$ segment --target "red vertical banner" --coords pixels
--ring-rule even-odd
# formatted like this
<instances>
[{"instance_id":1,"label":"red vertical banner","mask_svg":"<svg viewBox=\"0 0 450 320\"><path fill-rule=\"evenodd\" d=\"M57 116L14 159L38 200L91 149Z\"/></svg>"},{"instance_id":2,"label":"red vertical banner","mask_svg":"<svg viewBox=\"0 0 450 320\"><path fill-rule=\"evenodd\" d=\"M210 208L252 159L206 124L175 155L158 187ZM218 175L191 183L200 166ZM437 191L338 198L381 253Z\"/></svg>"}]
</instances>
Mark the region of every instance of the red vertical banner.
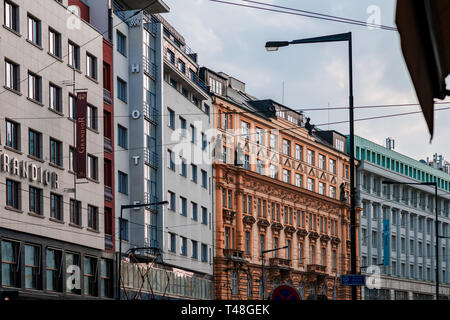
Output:
<instances>
[{"instance_id":1,"label":"red vertical banner","mask_svg":"<svg viewBox=\"0 0 450 320\"><path fill-rule=\"evenodd\" d=\"M87 133L86 129L87 125L87 92L77 92L76 111L76 158L75 156L76 161L75 166L77 178L80 179L86 178L87 160Z\"/></svg>"}]
</instances>

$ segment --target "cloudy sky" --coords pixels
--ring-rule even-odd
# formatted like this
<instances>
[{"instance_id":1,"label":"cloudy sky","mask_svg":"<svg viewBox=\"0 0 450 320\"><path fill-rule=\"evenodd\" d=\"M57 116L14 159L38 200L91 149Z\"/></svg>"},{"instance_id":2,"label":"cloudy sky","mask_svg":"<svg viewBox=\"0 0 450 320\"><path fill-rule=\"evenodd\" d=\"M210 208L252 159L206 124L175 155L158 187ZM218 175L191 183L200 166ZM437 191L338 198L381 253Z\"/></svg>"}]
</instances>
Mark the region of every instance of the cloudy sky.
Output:
<instances>
[{"instance_id":1,"label":"cloudy sky","mask_svg":"<svg viewBox=\"0 0 450 320\"><path fill-rule=\"evenodd\" d=\"M348 54L346 42L337 43L298 45L281 49L277 52L266 52L264 47L265 41L278 40L290 40L352 31L353 35L354 75L354 86L355 106L418 103L401 51L398 33L394 31L375 29L347 24L235 6L206 0L164 0L172 10L164 16L185 38L189 46L199 54L199 63L217 71L222 71L245 82L247 92L261 99L268 98L281 102L284 82L284 104L294 109L304 109L348 106ZM431 158L434 153L443 154L450 162L450 110L436 112L435 134L432 143L422 114L355 122L355 133L382 145L387 137L396 138L396 151L417 159ZM258 0L261 2L364 21L368 20L374 12L369 10L373 5L378 6L382 25L395 26L395 0ZM348 110L335 111L311 111L305 112L316 125L348 120ZM355 110L355 119L407 112L420 111L420 106ZM324 129L333 129L348 134L348 124L321 126ZM225 0L230 2L253 5L243 0Z\"/></svg>"}]
</instances>

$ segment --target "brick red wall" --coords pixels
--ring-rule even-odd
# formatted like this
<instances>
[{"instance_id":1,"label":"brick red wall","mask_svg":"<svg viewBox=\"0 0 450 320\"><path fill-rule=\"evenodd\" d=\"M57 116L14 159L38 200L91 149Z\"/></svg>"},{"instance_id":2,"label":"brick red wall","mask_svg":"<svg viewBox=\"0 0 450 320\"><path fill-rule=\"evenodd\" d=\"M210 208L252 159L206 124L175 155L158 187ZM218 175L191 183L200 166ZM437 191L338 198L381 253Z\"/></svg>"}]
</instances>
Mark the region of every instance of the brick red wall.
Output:
<instances>
[{"instance_id":1,"label":"brick red wall","mask_svg":"<svg viewBox=\"0 0 450 320\"><path fill-rule=\"evenodd\" d=\"M80 9L80 15L81 19L82 19L89 23L90 21L90 10L89 6L88 6L81 1L79 0L69 0L68 3L69 6L74 5L79 7Z\"/></svg>"}]
</instances>

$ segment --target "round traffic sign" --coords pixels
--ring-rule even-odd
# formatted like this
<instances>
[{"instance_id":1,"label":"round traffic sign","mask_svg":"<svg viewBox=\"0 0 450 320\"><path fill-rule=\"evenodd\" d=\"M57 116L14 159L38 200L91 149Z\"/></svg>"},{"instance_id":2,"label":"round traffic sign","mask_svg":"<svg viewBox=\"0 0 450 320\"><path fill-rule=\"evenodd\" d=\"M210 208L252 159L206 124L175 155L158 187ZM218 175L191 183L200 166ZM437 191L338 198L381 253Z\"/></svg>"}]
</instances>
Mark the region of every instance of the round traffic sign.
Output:
<instances>
[{"instance_id":1,"label":"round traffic sign","mask_svg":"<svg viewBox=\"0 0 450 320\"><path fill-rule=\"evenodd\" d=\"M273 289L273 290L270 296L270 300L300 300L300 296L298 292L295 288L290 285L286 284L282 284Z\"/></svg>"}]
</instances>

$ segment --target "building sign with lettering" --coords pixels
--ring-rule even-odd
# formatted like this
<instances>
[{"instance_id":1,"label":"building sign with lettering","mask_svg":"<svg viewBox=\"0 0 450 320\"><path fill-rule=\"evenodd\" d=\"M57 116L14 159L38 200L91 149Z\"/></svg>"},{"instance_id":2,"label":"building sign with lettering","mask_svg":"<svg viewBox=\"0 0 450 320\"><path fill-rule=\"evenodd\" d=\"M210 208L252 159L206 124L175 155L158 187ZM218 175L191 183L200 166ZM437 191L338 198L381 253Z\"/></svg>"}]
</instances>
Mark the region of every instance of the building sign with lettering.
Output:
<instances>
[{"instance_id":1,"label":"building sign with lettering","mask_svg":"<svg viewBox=\"0 0 450 320\"><path fill-rule=\"evenodd\" d=\"M33 163L25 161L20 161L19 159L12 157L5 153L0 155L1 162L0 171L5 172L23 179L27 179L31 182L39 183L45 186L49 186L54 189L58 189L58 173L50 171L42 168Z\"/></svg>"},{"instance_id":2,"label":"building sign with lettering","mask_svg":"<svg viewBox=\"0 0 450 320\"><path fill-rule=\"evenodd\" d=\"M86 178L87 154L86 147L87 133L86 129L87 123L87 92L80 92L77 94L76 115L76 161L75 168L76 174L78 179L82 179Z\"/></svg>"}]
</instances>

